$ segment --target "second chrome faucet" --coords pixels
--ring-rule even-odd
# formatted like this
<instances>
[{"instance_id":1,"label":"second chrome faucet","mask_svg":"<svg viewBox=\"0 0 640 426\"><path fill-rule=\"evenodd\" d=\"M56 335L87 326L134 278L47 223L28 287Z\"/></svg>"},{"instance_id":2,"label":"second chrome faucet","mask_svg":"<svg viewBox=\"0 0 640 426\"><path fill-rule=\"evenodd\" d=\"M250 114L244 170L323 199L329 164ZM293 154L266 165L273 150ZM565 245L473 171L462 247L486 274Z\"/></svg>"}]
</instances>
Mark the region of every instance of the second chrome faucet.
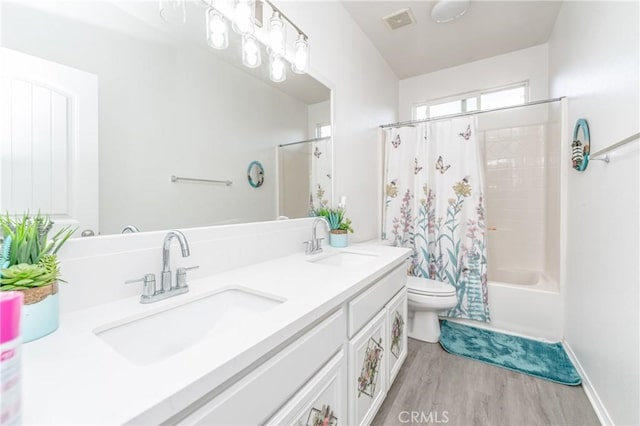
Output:
<instances>
[{"instance_id":1,"label":"second chrome faucet","mask_svg":"<svg viewBox=\"0 0 640 426\"><path fill-rule=\"evenodd\" d=\"M176 230L172 230L167 233L164 239L162 254L162 266L160 287L156 285L155 274L147 274L141 279L126 281L126 283L144 282L143 293L140 299L140 303L150 303L188 292L188 286L186 282L187 271L198 268L198 266L188 267L189 268L181 267L176 270L176 278L175 285L172 281L172 273L170 269L170 254L172 239L177 239L180 245L182 257L190 257L190 249L189 244L184 234L180 231Z\"/></svg>"},{"instance_id":2,"label":"second chrome faucet","mask_svg":"<svg viewBox=\"0 0 640 426\"><path fill-rule=\"evenodd\" d=\"M322 217L316 217L313 223L312 228L312 237L310 241L305 241L306 247L305 254L311 255L323 252L321 245L324 238L317 238L317 225L322 222L328 232L330 231L330 226L326 219Z\"/></svg>"}]
</instances>

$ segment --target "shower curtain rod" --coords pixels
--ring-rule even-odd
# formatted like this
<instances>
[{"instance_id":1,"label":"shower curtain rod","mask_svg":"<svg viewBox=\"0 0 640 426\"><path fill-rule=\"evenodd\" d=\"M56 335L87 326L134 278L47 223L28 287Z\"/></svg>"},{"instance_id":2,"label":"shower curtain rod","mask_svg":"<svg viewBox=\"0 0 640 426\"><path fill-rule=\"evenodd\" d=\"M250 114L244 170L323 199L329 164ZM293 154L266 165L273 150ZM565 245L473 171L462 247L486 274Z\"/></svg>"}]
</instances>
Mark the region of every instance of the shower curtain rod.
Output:
<instances>
[{"instance_id":1,"label":"shower curtain rod","mask_svg":"<svg viewBox=\"0 0 640 426\"><path fill-rule=\"evenodd\" d=\"M414 120L392 123L378 126L382 128L411 126L420 123L441 120L484 113L486 113L510 109L549 103L559 101L565 98L565 96L543 100L529 102L521 105L517 105L497 108L486 110L467 112L437 117L418 120Z\"/></svg>"},{"instance_id":2,"label":"shower curtain rod","mask_svg":"<svg viewBox=\"0 0 640 426\"><path fill-rule=\"evenodd\" d=\"M313 142L327 140L332 138L329 135L328 137L316 138L305 140L294 142L283 144L277 145L280 147L282 147L294 145L305 143L309 143Z\"/></svg>"}]
</instances>

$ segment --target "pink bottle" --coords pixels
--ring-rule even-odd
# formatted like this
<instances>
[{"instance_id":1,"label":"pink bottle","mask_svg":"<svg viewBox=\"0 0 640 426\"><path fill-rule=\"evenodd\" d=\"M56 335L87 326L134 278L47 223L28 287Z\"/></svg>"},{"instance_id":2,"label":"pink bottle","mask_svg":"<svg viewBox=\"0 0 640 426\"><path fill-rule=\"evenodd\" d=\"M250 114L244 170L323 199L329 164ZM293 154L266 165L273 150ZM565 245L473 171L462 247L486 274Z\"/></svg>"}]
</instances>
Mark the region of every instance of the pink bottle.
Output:
<instances>
[{"instance_id":1,"label":"pink bottle","mask_svg":"<svg viewBox=\"0 0 640 426\"><path fill-rule=\"evenodd\" d=\"M20 332L20 322L23 299L23 293L15 291L0 292L0 425L19 425L21 421L21 378L20 347L21 343Z\"/></svg>"}]
</instances>

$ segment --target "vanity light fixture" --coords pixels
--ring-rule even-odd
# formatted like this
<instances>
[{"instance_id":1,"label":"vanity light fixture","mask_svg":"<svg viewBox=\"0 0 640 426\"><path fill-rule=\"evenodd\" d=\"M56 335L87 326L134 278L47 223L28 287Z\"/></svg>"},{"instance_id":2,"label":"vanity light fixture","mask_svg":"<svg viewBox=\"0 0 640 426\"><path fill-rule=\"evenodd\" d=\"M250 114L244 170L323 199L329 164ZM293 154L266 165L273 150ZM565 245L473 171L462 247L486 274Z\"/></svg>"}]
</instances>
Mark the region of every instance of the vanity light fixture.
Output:
<instances>
[{"instance_id":1,"label":"vanity light fixture","mask_svg":"<svg viewBox=\"0 0 640 426\"><path fill-rule=\"evenodd\" d=\"M309 44L307 38L303 33L299 33L298 39L295 44L294 62L292 68L295 73L302 74L306 73L308 67L309 57Z\"/></svg>"},{"instance_id":2,"label":"vanity light fixture","mask_svg":"<svg viewBox=\"0 0 640 426\"><path fill-rule=\"evenodd\" d=\"M270 79L275 82L283 82L286 78L286 67L285 62L281 55L271 54L270 56L269 73Z\"/></svg>"},{"instance_id":3,"label":"vanity light fixture","mask_svg":"<svg viewBox=\"0 0 640 426\"><path fill-rule=\"evenodd\" d=\"M254 30L253 12L256 3L252 0L235 0L235 4L233 14L233 30L242 35L249 33L253 34Z\"/></svg>"},{"instance_id":4,"label":"vanity light fixture","mask_svg":"<svg viewBox=\"0 0 640 426\"><path fill-rule=\"evenodd\" d=\"M266 46L269 57L269 74L271 81L280 82L286 80L286 72L287 62L291 64L293 72L300 74L306 74L309 63L309 45L308 36L285 15L269 0L233 0L233 2L221 0L201 0L207 6L206 17L206 31L207 43L214 49L226 49L229 45L229 22L235 32L242 36L242 63L249 68L258 68L262 63L262 45ZM177 24L182 24L186 22L185 0L159 0L161 18L168 23ZM289 49L287 45L287 34L290 26L298 35L295 42ZM263 26L263 7L266 3L271 9L272 15L267 24Z\"/></svg>"},{"instance_id":5,"label":"vanity light fixture","mask_svg":"<svg viewBox=\"0 0 640 426\"><path fill-rule=\"evenodd\" d=\"M279 11L274 11L272 16L269 22L269 46L274 54L278 55L282 55L285 53L286 45L286 28L282 19L281 15Z\"/></svg>"},{"instance_id":6,"label":"vanity light fixture","mask_svg":"<svg viewBox=\"0 0 640 426\"><path fill-rule=\"evenodd\" d=\"M258 68L261 64L261 49L259 44L257 40L254 35L248 33L244 34L242 42L242 60L243 64L249 68Z\"/></svg>"},{"instance_id":7,"label":"vanity light fixture","mask_svg":"<svg viewBox=\"0 0 640 426\"><path fill-rule=\"evenodd\" d=\"M206 24L207 28L207 41L210 46L217 49L223 49L227 48L229 43L228 34L228 26L225 18L218 10L211 8L207 12L207 20Z\"/></svg>"}]
</instances>

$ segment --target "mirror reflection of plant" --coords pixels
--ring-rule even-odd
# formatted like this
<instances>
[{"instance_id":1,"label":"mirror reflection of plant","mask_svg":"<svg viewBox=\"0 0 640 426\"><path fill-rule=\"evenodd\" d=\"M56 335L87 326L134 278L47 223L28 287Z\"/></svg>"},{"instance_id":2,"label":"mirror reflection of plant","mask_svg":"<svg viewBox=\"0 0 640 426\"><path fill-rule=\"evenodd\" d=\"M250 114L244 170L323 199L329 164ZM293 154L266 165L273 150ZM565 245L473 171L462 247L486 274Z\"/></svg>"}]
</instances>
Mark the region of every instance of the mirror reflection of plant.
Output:
<instances>
[{"instance_id":1,"label":"mirror reflection of plant","mask_svg":"<svg viewBox=\"0 0 640 426\"><path fill-rule=\"evenodd\" d=\"M8 213L4 216L0 216L0 229L3 235L3 260L6 267L0 270L0 291L21 290L48 285L60 279L59 263L56 254L76 230L66 227L60 230L49 240L48 235L54 225L49 216L40 214L32 216L28 214L13 218Z\"/></svg>"},{"instance_id":2,"label":"mirror reflection of plant","mask_svg":"<svg viewBox=\"0 0 640 426\"><path fill-rule=\"evenodd\" d=\"M351 220L345 216L345 208L334 208L322 207L315 210L313 215L319 217L323 217L328 221L331 231L344 231L349 233L353 233L352 224Z\"/></svg>"}]
</instances>

